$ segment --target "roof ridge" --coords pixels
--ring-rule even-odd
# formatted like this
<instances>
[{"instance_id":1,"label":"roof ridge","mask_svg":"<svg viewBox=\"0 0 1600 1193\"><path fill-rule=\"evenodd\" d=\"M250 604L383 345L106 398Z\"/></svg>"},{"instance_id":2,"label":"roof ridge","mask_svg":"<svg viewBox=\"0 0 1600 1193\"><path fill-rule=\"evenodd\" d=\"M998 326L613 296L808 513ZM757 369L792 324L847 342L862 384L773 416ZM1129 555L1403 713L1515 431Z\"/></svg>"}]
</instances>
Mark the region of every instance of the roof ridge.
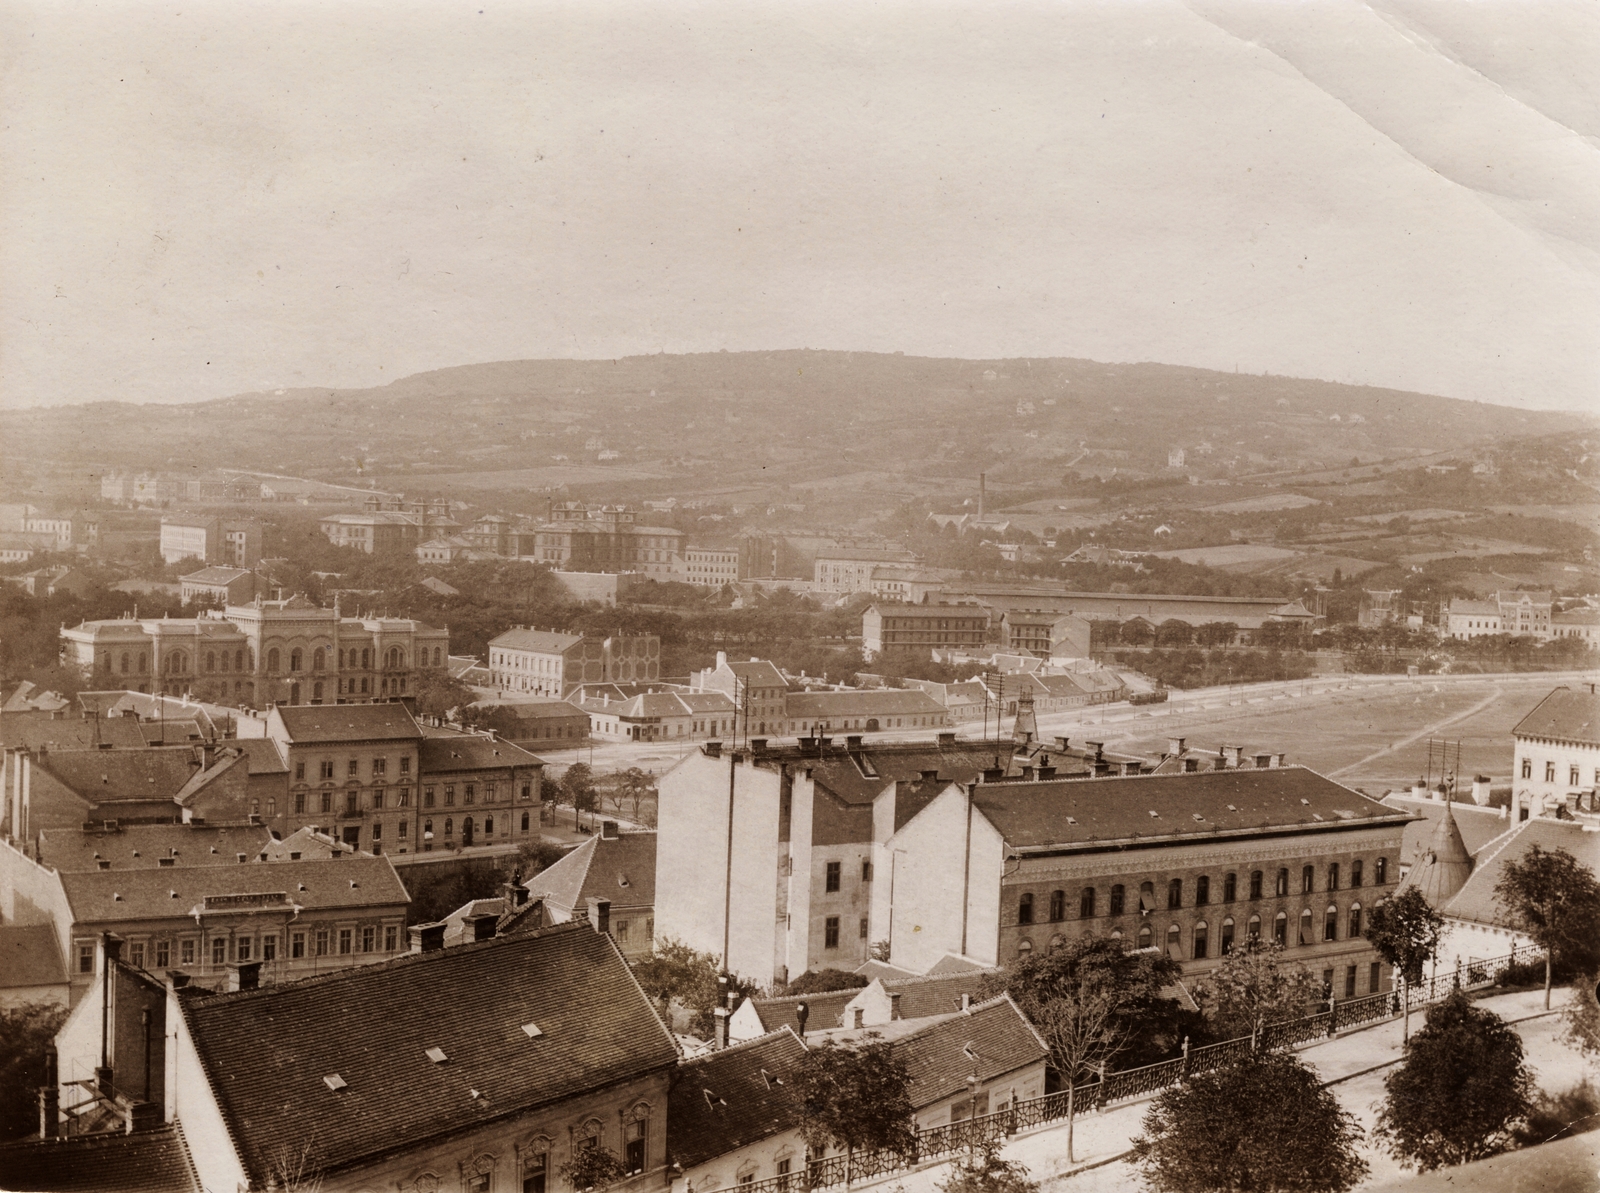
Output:
<instances>
[{"instance_id":1,"label":"roof ridge","mask_svg":"<svg viewBox=\"0 0 1600 1193\"><path fill-rule=\"evenodd\" d=\"M690 1057L683 1057L680 1065L684 1067L700 1062L710 1060L757 1045L772 1043L776 1038L786 1034L793 1036L803 1049L807 1049L805 1043L792 1028L786 1024L780 1027L756 1037L734 1043Z\"/></svg>"},{"instance_id":2,"label":"roof ridge","mask_svg":"<svg viewBox=\"0 0 1600 1193\"><path fill-rule=\"evenodd\" d=\"M1003 972L1003 967L993 966L936 974L927 973L900 978L879 978L874 980L880 981L886 989L891 985L907 985L923 982L940 981Z\"/></svg>"},{"instance_id":3,"label":"roof ridge","mask_svg":"<svg viewBox=\"0 0 1600 1193\"><path fill-rule=\"evenodd\" d=\"M769 1005L782 1002L797 1002L820 997L826 997L839 994L856 994L872 983L868 982L865 986L840 988L836 990L815 992L808 994L770 996L765 998L751 997L748 1001L765 1005Z\"/></svg>"},{"instance_id":4,"label":"roof ridge","mask_svg":"<svg viewBox=\"0 0 1600 1193\"><path fill-rule=\"evenodd\" d=\"M1009 1003L1021 1018L1026 1019L1007 992L1003 991L999 996L974 1004L963 1010L956 1010L928 1017L929 1021L926 1025L915 1030L894 1038L887 1042L897 1045L925 1034L941 1027L958 1017L969 1018L980 1012L994 1009L1002 1003Z\"/></svg>"}]
</instances>

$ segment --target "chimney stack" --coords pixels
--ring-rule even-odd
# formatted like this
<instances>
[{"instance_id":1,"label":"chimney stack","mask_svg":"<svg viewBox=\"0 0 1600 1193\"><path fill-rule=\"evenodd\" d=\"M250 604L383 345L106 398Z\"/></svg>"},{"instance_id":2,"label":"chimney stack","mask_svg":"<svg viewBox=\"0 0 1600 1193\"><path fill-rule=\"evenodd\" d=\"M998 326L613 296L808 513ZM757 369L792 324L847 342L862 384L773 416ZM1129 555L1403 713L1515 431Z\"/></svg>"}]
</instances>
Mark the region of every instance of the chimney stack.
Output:
<instances>
[{"instance_id":1,"label":"chimney stack","mask_svg":"<svg viewBox=\"0 0 1600 1193\"><path fill-rule=\"evenodd\" d=\"M1235 769L1241 767L1243 756L1243 749L1239 746L1222 746L1221 753L1228 768Z\"/></svg>"},{"instance_id":2,"label":"chimney stack","mask_svg":"<svg viewBox=\"0 0 1600 1193\"><path fill-rule=\"evenodd\" d=\"M602 820L601 825L601 840L616 840L619 836L619 829L616 820Z\"/></svg>"},{"instance_id":3,"label":"chimney stack","mask_svg":"<svg viewBox=\"0 0 1600 1193\"><path fill-rule=\"evenodd\" d=\"M986 474L980 471L979 482L979 495L978 520L983 522L985 514L986 484Z\"/></svg>"},{"instance_id":4,"label":"chimney stack","mask_svg":"<svg viewBox=\"0 0 1600 1193\"><path fill-rule=\"evenodd\" d=\"M425 924L412 926L409 930L410 942L410 951L414 953L427 953L443 950L446 925L442 922Z\"/></svg>"},{"instance_id":5,"label":"chimney stack","mask_svg":"<svg viewBox=\"0 0 1600 1193\"><path fill-rule=\"evenodd\" d=\"M751 750L753 754L760 754L765 753L768 745L768 739L764 738L752 738L750 741Z\"/></svg>"},{"instance_id":6,"label":"chimney stack","mask_svg":"<svg viewBox=\"0 0 1600 1193\"><path fill-rule=\"evenodd\" d=\"M230 992L255 990L259 988L261 962L241 962L229 967L227 988Z\"/></svg>"},{"instance_id":7,"label":"chimney stack","mask_svg":"<svg viewBox=\"0 0 1600 1193\"><path fill-rule=\"evenodd\" d=\"M1481 775L1475 775L1472 790L1472 798L1477 806L1488 806L1491 796L1489 776Z\"/></svg>"},{"instance_id":8,"label":"chimney stack","mask_svg":"<svg viewBox=\"0 0 1600 1193\"><path fill-rule=\"evenodd\" d=\"M956 734L953 732L941 732L937 734L937 744L940 749L953 748L956 743Z\"/></svg>"},{"instance_id":9,"label":"chimney stack","mask_svg":"<svg viewBox=\"0 0 1600 1193\"><path fill-rule=\"evenodd\" d=\"M721 757L722 747L722 742L719 740L709 740L704 743L703 750L706 757L715 759Z\"/></svg>"},{"instance_id":10,"label":"chimney stack","mask_svg":"<svg viewBox=\"0 0 1600 1193\"><path fill-rule=\"evenodd\" d=\"M610 900L593 896L586 898L589 921L594 931L600 934L610 934Z\"/></svg>"},{"instance_id":11,"label":"chimney stack","mask_svg":"<svg viewBox=\"0 0 1600 1193\"><path fill-rule=\"evenodd\" d=\"M1086 743L1086 748L1093 750L1093 762L1098 763L1103 762L1104 748L1104 742L1099 742L1091 741Z\"/></svg>"},{"instance_id":12,"label":"chimney stack","mask_svg":"<svg viewBox=\"0 0 1600 1193\"><path fill-rule=\"evenodd\" d=\"M1168 744L1168 753L1174 756L1181 755L1185 752L1186 742L1186 738L1182 737L1170 737Z\"/></svg>"},{"instance_id":13,"label":"chimney stack","mask_svg":"<svg viewBox=\"0 0 1600 1193\"><path fill-rule=\"evenodd\" d=\"M57 1137L60 1131L58 1062L56 1049L52 1045L45 1052L45 1080L39 1091L40 1121L40 1134L42 1139L52 1139Z\"/></svg>"},{"instance_id":14,"label":"chimney stack","mask_svg":"<svg viewBox=\"0 0 1600 1193\"><path fill-rule=\"evenodd\" d=\"M718 1006L713 1010L714 1020L714 1047L718 1050L724 1050L730 1046L730 1025L731 1013L726 1007Z\"/></svg>"}]
</instances>

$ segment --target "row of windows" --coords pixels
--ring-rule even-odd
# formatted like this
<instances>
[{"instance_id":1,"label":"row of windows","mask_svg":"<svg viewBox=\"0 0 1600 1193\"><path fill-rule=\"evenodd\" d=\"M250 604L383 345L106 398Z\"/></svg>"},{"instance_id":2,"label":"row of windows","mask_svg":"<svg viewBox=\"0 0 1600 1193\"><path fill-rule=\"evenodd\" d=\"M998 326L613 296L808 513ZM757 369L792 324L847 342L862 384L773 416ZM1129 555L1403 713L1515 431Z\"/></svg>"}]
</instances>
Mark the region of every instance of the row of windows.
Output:
<instances>
[{"instance_id":1,"label":"row of windows","mask_svg":"<svg viewBox=\"0 0 1600 1193\"><path fill-rule=\"evenodd\" d=\"M829 949L839 948L841 916L827 916L824 921L824 948ZM864 942L868 939L870 926L868 917L860 917L858 924L858 939Z\"/></svg>"},{"instance_id":2,"label":"row of windows","mask_svg":"<svg viewBox=\"0 0 1600 1193\"><path fill-rule=\"evenodd\" d=\"M1058 922L1067 918L1067 891L1057 889L1049 894L1049 922ZM1079 918L1094 918L1097 914L1097 888L1084 886L1079 892ZM1019 894L1017 923L1032 924L1036 918L1035 892L1028 891ZM1184 879L1174 878L1167 882L1166 906L1169 910L1185 907ZM1211 877L1203 874L1195 880L1192 906L1206 906L1212 902ZM1108 915L1117 916L1126 914L1126 886L1117 883L1110 888ZM1139 886L1139 912L1147 914L1157 909L1155 884L1146 880ZM1265 872L1257 870L1248 875L1248 899L1263 899ZM1274 898L1290 895L1290 870L1286 867L1277 869L1274 884ZM1220 902L1236 902L1238 874L1230 872L1224 876ZM1300 893L1309 894L1316 890L1316 867L1304 864L1300 877ZM1338 862L1329 864L1325 872L1325 890L1338 891L1341 883L1341 866ZM1364 865L1360 858L1350 864L1347 884L1353 889L1364 884ZM1381 886L1387 882L1387 858L1381 857L1374 862L1373 882Z\"/></svg>"},{"instance_id":3,"label":"row of windows","mask_svg":"<svg viewBox=\"0 0 1600 1193\"><path fill-rule=\"evenodd\" d=\"M1571 763L1568 767L1568 785L1574 787L1581 785L1581 769L1579 764ZM1557 762L1548 759L1544 765L1544 782L1553 783L1557 781ZM1533 762L1531 758L1524 757L1521 761L1521 778L1530 780L1533 776ZM1600 766L1594 769L1594 784L1600 787Z\"/></svg>"},{"instance_id":4,"label":"row of windows","mask_svg":"<svg viewBox=\"0 0 1600 1193\"><path fill-rule=\"evenodd\" d=\"M370 770L375 781L387 774L387 756L371 758ZM323 780L332 780L335 776L336 762L331 759L321 759L319 763L319 777ZM346 761L345 773L348 778L357 778L360 774L360 759L351 758ZM412 758L407 755L398 758L398 773L403 776L411 773ZM297 760L295 764L295 781L305 782L307 763L303 760Z\"/></svg>"},{"instance_id":5,"label":"row of windows","mask_svg":"<svg viewBox=\"0 0 1600 1193\"><path fill-rule=\"evenodd\" d=\"M1272 941L1281 946L1309 946L1319 942L1314 914L1309 907L1300 912L1297 936L1290 941L1288 913L1280 911L1273 920ZM1206 960L1211 946L1210 927L1205 920L1192 926L1187 960ZM1320 942L1335 942L1340 939L1341 914L1338 907L1330 903L1324 912L1320 935ZM1165 947L1169 956L1180 961L1185 959L1181 926L1175 923L1168 926L1165 936ZM1363 912L1360 903L1352 903L1345 918L1345 939L1361 939L1363 924ZM1216 955L1221 956L1234 951L1236 922L1228 916L1221 923ZM1136 937L1138 948L1152 947L1156 940L1154 927L1148 922L1141 925ZM1247 939L1260 939L1262 923L1260 916L1252 914L1246 924ZM1033 943L1025 938L1018 945L1019 956L1033 951ZM1052 947L1059 947L1066 939L1058 934L1051 942ZM1114 929L1109 935L1114 939L1123 939L1122 929Z\"/></svg>"},{"instance_id":6,"label":"row of windows","mask_svg":"<svg viewBox=\"0 0 1600 1193\"><path fill-rule=\"evenodd\" d=\"M207 960L213 966L256 961L270 963L280 960L280 937L274 932L259 935L212 936L207 940L191 937L129 941L125 960L138 969L166 969L174 966L194 966ZM367 925L299 930L287 933L287 958L293 960L334 955L349 955L400 950L399 925ZM93 973L96 945L91 942L79 942L77 956L79 974Z\"/></svg>"},{"instance_id":7,"label":"row of windows","mask_svg":"<svg viewBox=\"0 0 1600 1193\"><path fill-rule=\"evenodd\" d=\"M825 866L825 891L831 893L840 891L842 876L842 861L828 861ZM861 882L871 882L873 877L873 863L869 860L862 860L861 865Z\"/></svg>"}]
</instances>

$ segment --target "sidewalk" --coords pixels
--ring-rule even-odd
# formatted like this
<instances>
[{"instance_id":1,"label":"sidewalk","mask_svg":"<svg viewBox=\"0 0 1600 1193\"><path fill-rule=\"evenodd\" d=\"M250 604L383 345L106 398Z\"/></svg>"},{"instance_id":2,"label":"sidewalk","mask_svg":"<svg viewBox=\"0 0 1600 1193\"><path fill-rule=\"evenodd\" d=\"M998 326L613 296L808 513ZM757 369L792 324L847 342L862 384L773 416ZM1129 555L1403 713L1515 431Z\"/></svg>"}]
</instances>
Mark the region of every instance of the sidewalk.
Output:
<instances>
[{"instance_id":1,"label":"sidewalk","mask_svg":"<svg viewBox=\"0 0 1600 1193\"><path fill-rule=\"evenodd\" d=\"M1023 1163L1047 1193L1116 1193L1143 1185L1138 1170L1121 1158L1139 1132L1151 1098L1077 1117L1074 1141L1075 1164L1066 1162L1066 1123L1054 1124L1009 1140L1001 1151L1002 1157ZM1299 1048L1298 1055L1331 1085L1343 1105L1370 1133L1383 1092L1383 1076L1402 1055L1402 1023L1398 1018ZM1558 989L1552 996L1552 1012L1544 1012L1542 989L1494 996L1477 1001L1515 1025L1527 1046L1529 1062L1542 1088L1565 1089L1585 1077L1600 1078L1600 1064L1585 1060L1561 1042L1558 1012L1572 992ZM951 1168L948 1162L884 1178L868 1187L887 1193L935 1193ZM1369 1146L1363 1151L1372 1167L1369 1185L1406 1175L1393 1159ZM1423 1026L1425 1010L1412 1013L1413 1031Z\"/></svg>"}]
</instances>

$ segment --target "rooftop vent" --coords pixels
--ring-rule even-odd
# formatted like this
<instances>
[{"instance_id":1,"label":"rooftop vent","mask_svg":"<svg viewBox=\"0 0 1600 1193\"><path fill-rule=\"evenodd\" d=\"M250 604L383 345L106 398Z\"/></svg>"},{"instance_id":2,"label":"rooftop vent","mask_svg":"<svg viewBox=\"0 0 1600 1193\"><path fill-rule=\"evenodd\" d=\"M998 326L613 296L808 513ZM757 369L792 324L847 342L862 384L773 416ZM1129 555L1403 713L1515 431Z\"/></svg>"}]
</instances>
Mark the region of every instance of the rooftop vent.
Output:
<instances>
[{"instance_id":1,"label":"rooftop vent","mask_svg":"<svg viewBox=\"0 0 1600 1193\"><path fill-rule=\"evenodd\" d=\"M1075 817L1071 816L1067 816L1067 823L1070 825L1075 825L1078 823Z\"/></svg>"},{"instance_id":2,"label":"rooftop vent","mask_svg":"<svg viewBox=\"0 0 1600 1193\"><path fill-rule=\"evenodd\" d=\"M109 870L111 867L111 861L102 859L97 864L99 870Z\"/></svg>"},{"instance_id":3,"label":"rooftop vent","mask_svg":"<svg viewBox=\"0 0 1600 1193\"><path fill-rule=\"evenodd\" d=\"M541 1030L535 1023L530 1022L522 1025L521 1030L530 1038L537 1038L544 1034Z\"/></svg>"},{"instance_id":4,"label":"rooftop vent","mask_svg":"<svg viewBox=\"0 0 1600 1193\"><path fill-rule=\"evenodd\" d=\"M1309 806L1309 800L1302 797L1300 801L1302 805Z\"/></svg>"},{"instance_id":5,"label":"rooftop vent","mask_svg":"<svg viewBox=\"0 0 1600 1193\"><path fill-rule=\"evenodd\" d=\"M446 1054L440 1047L431 1047L425 1050L425 1054L433 1063L440 1064L445 1063L448 1059Z\"/></svg>"},{"instance_id":6,"label":"rooftop vent","mask_svg":"<svg viewBox=\"0 0 1600 1193\"><path fill-rule=\"evenodd\" d=\"M172 857L164 857L158 859L158 866L171 867L176 865L176 859Z\"/></svg>"},{"instance_id":7,"label":"rooftop vent","mask_svg":"<svg viewBox=\"0 0 1600 1193\"><path fill-rule=\"evenodd\" d=\"M1230 803L1226 805L1229 812L1237 812L1238 810L1236 806Z\"/></svg>"},{"instance_id":8,"label":"rooftop vent","mask_svg":"<svg viewBox=\"0 0 1600 1193\"><path fill-rule=\"evenodd\" d=\"M336 1092L347 1087L347 1083L338 1072L323 1077L323 1081L330 1091Z\"/></svg>"},{"instance_id":9,"label":"rooftop vent","mask_svg":"<svg viewBox=\"0 0 1600 1193\"><path fill-rule=\"evenodd\" d=\"M1199 813L1192 814L1193 819L1197 822L1203 822L1205 818Z\"/></svg>"}]
</instances>

